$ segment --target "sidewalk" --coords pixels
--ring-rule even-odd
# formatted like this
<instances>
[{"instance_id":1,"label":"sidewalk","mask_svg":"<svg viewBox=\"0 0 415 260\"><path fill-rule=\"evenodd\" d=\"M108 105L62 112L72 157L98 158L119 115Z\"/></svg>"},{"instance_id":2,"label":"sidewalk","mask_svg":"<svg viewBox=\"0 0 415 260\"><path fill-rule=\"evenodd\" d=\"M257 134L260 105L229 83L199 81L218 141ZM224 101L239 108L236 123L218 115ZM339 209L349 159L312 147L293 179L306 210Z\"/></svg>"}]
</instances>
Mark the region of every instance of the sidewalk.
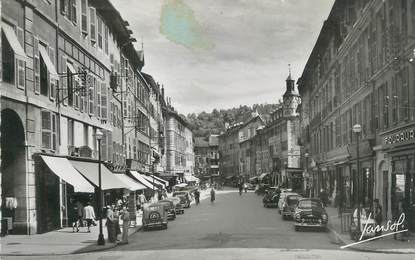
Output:
<instances>
[{"instance_id":1,"label":"sidewalk","mask_svg":"<svg viewBox=\"0 0 415 260\"><path fill-rule=\"evenodd\" d=\"M103 232L106 243L104 246L97 246L97 240L99 232L99 225L91 227L91 233L86 232L86 227L80 228L80 231L74 233L71 228L66 228L42 234L28 235L10 235L0 238L1 245L0 250L0 256L9 255L19 256L38 255L61 255L101 251L118 246L114 243L108 243L107 238L107 231L104 219L103 224ZM130 236L139 230L141 226L141 220L142 214L138 215L136 220L137 226L129 228L129 234ZM122 233L117 237L121 240Z\"/></svg>"},{"instance_id":2,"label":"sidewalk","mask_svg":"<svg viewBox=\"0 0 415 260\"><path fill-rule=\"evenodd\" d=\"M383 237L383 238L374 240L359 244L348 247L350 249L358 251L374 252L385 253L404 253L415 254L415 238L414 234L412 234L404 239L407 239L404 241L394 240L393 235ZM326 210L329 217L329 224L328 228L334 237L335 241L342 246L351 244L356 242L351 239L349 233L341 233L341 221L337 208L330 207L326 207Z\"/></svg>"}]
</instances>

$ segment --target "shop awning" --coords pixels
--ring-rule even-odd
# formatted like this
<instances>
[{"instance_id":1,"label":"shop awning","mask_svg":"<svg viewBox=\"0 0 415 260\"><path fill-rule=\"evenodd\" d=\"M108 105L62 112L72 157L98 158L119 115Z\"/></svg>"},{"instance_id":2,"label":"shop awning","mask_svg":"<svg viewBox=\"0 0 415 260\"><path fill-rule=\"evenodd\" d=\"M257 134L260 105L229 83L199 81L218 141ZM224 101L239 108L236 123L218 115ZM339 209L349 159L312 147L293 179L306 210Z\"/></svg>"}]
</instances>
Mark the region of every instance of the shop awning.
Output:
<instances>
[{"instance_id":1,"label":"shop awning","mask_svg":"<svg viewBox=\"0 0 415 260\"><path fill-rule=\"evenodd\" d=\"M160 182L164 183L165 186L169 186L169 182L161 178L154 175L151 175L151 177L153 177L159 181Z\"/></svg>"},{"instance_id":2,"label":"shop awning","mask_svg":"<svg viewBox=\"0 0 415 260\"><path fill-rule=\"evenodd\" d=\"M227 180L237 177L235 176L230 176L226 177Z\"/></svg>"},{"instance_id":3,"label":"shop awning","mask_svg":"<svg viewBox=\"0 0 415 260\"><path fill-rule=\"evenodd\" d=\"M136 181L124 174L115 174L113 175L120 179L124 184L125 182L126 188L127 186L129 190L134 191L138 190L142 190L146 189L146 187L140 183Z\"/></svg>"},{"instance_id":4,"label":"shop awning","mask_svg":"<svg viewBox=\"0 0 415 260\"><path fill-rule=\"evenodd\" d=\"M157 180L157 179L150 176L144 175L141 176L144 178L153 186L153 181L155 185L158 185L162 187L163 188L165 188L165 184Z\"/></svg>"},{"instance_id":5,"label":"shop awning","mask_svg":"<svg viewBox=\"0 0 415 260\"><path fill-rule=\"evenodd\" d=\"M257 178L260 180L261 180L270 173L263 173Z\"/></svg>"},{"instance_id":6,"label":"shop awning","mask_svg":"<svg viewBox=\"0 0 415 260\"><path fill-rule=\"evenodd\" d=\"M157 190L157 187L152 187L154 186L144 178L142 174L141 174L136 171L130 171L131 175L139 182L143 185L147 187L145 188L153 189Z\"/></svg>"},{"instance_id":7,"label":"shop awning","mask_svg":"<svg viewBox=\"0 0 415 260\"><path fill-rule=\"evenodd\" d=\"M66 158L58 157L47 156L41 155L42 160L43 160L52 172L66 182L73 186L75 192L87 192L89 193L94 192L94 186L87 181L73 166Z\"/></svg>"},{"instance_id":8,"label":"shop awning","mask_svg":"<svg viewBox=\"0 0 415 260\"><path fill-rule=\"evenodd\" d=\"M9 44L13 50L15 55L20 59L27 61L27 56L23 48L18 40L18 39L14 30L11 26L7 24L2 22L1 25L2 30L4 33L6 38L9 43Z\"/></svg>"},{"instance_id":9,"label":"shop awning","mask_svg":"<svg viewBox=\"0 0 415 260\"><path fill-rule=\"evenodd\" d=\"M47 51L46 50L43 46L39 45L39 51L48 70L51 78L59 79L58 73L57 73L54 65L52 61L51 61Z\"/></svg>"},{"instance_id":10,"label":"shop awning","mask_svg":"<svg viewBox=\"0 0 415 260\"><path fill-rule=\"evenodd\" d=\"M75 168L77 170L86 178L98 187L99 185L98 162L90 162L70 160L70 162ZM101 170L102 190L117 189L128 188L127 185L114 175L105 165L101 164Z\"/></svg>"}]
</instances>

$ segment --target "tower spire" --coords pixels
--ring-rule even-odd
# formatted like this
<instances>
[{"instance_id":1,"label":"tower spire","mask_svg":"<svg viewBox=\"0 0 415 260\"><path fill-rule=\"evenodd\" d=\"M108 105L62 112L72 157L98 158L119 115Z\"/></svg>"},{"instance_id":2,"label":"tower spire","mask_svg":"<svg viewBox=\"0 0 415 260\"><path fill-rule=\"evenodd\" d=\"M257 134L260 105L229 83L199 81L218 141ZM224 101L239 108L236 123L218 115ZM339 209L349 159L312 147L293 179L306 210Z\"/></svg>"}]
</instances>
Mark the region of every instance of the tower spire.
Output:
<instances>
[{"instance_id":1,"label":"tower spire","mask_svg":"<svg viewBox=\"0 0 415 260\"><path fill-rule=\"evenodd\" d=\"M289 75L287 79L287 80L291 80L291 64L288 64L288 67Z\"/></svg>"}]
</instances>

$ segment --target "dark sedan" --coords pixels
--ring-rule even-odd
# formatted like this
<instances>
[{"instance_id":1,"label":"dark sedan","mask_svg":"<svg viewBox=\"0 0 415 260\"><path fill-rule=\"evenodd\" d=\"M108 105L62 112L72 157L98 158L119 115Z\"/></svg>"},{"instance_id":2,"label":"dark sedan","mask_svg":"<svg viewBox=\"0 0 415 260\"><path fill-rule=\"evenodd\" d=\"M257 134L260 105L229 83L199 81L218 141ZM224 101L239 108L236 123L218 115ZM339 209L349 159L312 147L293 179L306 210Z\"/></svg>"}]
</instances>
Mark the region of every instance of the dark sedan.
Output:
<instances>
[{"instance_id":1,"label":"dark sedan","mask_svg":"<svg viewBox=\"0 0 415 260\"><path fill-rule=\"evenodd\" d=\"M295 227L295 231L299 231L303 227L313 227L326 229L328 221L328 216L320 199L313 199L305 198L299 200L296 208L294 213Z\"/></svg>"}]
</instances>

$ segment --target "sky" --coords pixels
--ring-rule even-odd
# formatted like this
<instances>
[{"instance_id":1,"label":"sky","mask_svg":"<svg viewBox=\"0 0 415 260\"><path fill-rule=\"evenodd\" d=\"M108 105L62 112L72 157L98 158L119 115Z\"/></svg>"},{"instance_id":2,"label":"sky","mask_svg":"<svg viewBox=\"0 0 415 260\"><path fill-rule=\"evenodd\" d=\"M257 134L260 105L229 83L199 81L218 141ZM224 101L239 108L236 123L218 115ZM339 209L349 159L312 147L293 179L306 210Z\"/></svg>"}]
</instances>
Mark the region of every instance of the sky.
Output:
<instances>
[{"instance_id":1,"label":"sky","mask_svg":"<svg viewBox=\"0 0 415 260\"><path fill-rule=\"evenodd\" d=\"M284 93L289 64L291 64L292 77L296 80L300 77L317 38L324 21L328 15L335 0L111 0L124 19L128 21L137 41L134 46L139 50L144 42L145 64L143 71L152 75L156 81L163 85L167 96L171 97L173 105L178 112L183 114L209 112L214 109L229 108L260 103L277 103Z\"/></svg>"}]
</instances>

